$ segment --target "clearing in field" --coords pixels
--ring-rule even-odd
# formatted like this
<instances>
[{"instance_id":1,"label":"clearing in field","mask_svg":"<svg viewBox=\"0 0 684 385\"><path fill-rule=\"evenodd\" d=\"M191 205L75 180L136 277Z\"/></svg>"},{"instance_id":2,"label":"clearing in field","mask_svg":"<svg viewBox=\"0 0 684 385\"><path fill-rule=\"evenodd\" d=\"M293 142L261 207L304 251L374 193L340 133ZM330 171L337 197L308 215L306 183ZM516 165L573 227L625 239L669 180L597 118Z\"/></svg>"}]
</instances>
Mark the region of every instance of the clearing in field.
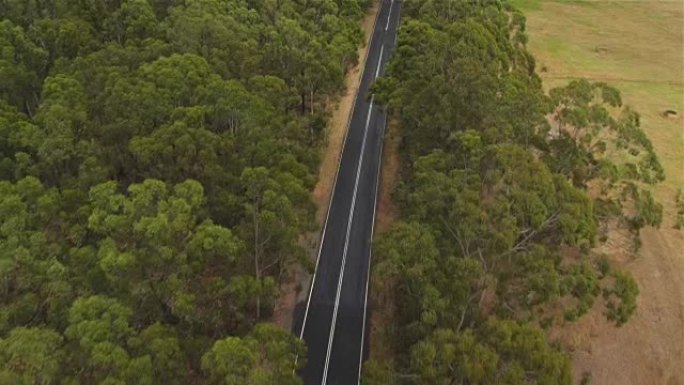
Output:
<instances>
[{"instance_id":1,"label":"clearing in field","mask_svg":"<svg viewBox=\"0 0 684 385\"><path fill-rule=\"evenodd\" d=\"M662 384L669 385L684 384L684 232L673 229L676 211L674 199L678 188L684 188L684 60L682 51L684 44L684 2L647 0L637 1L563 1L515 0L516 5L524 11L528 20L529 48L538 60L537 69L547 88L563 85L572 79L580 78L606 82L622 91L623 100L640 113L642 126L652 141L666 172L667 180L655 188L654 193L664 207L664 219L660 229L647 229L642 232L643 246L636 257L614 244L611 255L632 273L639 283L641 292L637 313L629 323L619 329L606 322L599 308L558 334L564 345L573 351L575 377L579 380L584 372L591 372L592 384Z\"/></svg>"}]
</instances>

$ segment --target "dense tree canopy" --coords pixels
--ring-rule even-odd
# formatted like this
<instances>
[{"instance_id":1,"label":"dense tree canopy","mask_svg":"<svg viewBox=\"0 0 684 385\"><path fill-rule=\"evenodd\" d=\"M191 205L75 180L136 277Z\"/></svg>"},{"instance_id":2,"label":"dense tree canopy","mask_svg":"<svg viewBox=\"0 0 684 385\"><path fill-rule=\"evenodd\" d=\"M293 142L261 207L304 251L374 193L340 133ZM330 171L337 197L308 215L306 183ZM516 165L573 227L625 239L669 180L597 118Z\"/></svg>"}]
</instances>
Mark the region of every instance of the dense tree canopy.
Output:
<instances>
[{"instance_id":1,"label":"dense tree canopy","mask_svg":"<svg viewBox=\"0 0 684 385\"><path fill-rule=\"evenodd\" d=\"M631 275L611 268L609 258L598 254L593 248L606 238L609 224L623 225L638 237L639 228L660 223L662 209L647 190L648 185L663 180L663 172L651 144L639 126L639 114L622 105L619 91L605 84L576 81L545 94L535 70L535 60L526 50L525 17L505 1L464 1L430 0L404 2L397 47L386 74L373 85L377 100L387 105L393 117L400 123L401 145L404 166L394 197L401 210L401 220L375 243L374 290L377 300L392 310L391 325L385 327L393 360L367 363L363 382L370 384L571 384L569 357L546 339L543 328L575 320L590 310L597 300L604 300L606 318L620 326L635 312L638 288Z\"/></svg>"},{"instance_id":2,"label":"dense tree canopy","mask_svg":"<svg viewBox=\"0 0 684 385\"><path fill-rule=\"evenodd\" d=\"M342 87L345 72L358 61L357 52L363 36L358 25L370 0L278 1L246 0L97 0L79 1L0 0L0 303L0 382L18 384L298 384L293 356L305 363L304 347L289 334L260 323L270 318L284 269L294 262L310 267L298 235L314 228L313 209L308 192L313 188L326 117L325 103Z\"/></svg>"}]
</instances>

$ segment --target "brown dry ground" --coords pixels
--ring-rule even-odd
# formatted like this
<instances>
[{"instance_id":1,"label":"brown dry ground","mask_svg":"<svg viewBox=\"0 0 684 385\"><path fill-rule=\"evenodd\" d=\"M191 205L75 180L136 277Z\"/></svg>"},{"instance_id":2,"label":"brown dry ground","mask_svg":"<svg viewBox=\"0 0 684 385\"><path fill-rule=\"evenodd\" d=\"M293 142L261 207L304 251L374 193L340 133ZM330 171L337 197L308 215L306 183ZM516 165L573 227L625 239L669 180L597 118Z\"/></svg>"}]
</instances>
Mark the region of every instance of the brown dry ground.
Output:
<instances>
[{"instance_id":1,"label":"brown dry ground","mask_svg":"<svg viewBox=\"0 0 684 385\"><path fill-rule=\"evenodd\" d=\"M312 193L312 199L317 208L316 218L318 224L322 228L327 212L337 172L338 164L346 135L350 114L356 97L366 60L370 37L375 22L379 4L376 0L361 24L365 37L365 44L358 49L359 63L346 74L344 93L334 102L327 106L331 114L326 131L326 140L325 145L321 147L321 162L317 184ZM310 282L311 276L298 265L293 265L288 270L287 275L280 287L280 296L275 306L272 321L286 330L291 330L292 326L295 306L299 302L306 299L307 292ZM308 247L315 262L318 239L318 234L307 234L302 236L302 243Z\"/></svg>"},{"instance_id":2,"label":"brown dry ground","mask_svg":"<svg viewBox=\"0 0 684 385\"><path fill-rule=\"evenodd\" d=\"M675 210L674 198L677 188L684 187L684 60L682 54L684 43L684 2L648 0L632 1L570 1L514 0L528 18L529 47L538 60L538 68L547 88L565 84L570 79L582 78L605 81L621 90L625 102L641 113L642 126L652 141L666 172L667 180L653 189L654 194L664 207L664 220L660 229L647 228L642 233L643 246L636 255L631 255L620 240L620 234L611 234L611 240L603 247L623 269L630 271L639 283L640 293L637 312L625 327L617 328L606 321L601 307L597 307L579 321L553 333L573 353L574 373L578 382L583 372L591 372L593 385L660 385L684 385L684 231L674 230ZM666 118L661 115L668 108L679 112L679 118Z\"/></svg>"},{"instance_id":3,"label":"brown dry ground","mask_svg":"<svg viewBox=\"0 0 684 385\"><path fill-rule=\"evenodd\" d=\"M396 182L398 178L401 164L399 153L399 149L401 138L399 132L399 125L398 121L390 120L386 129L383 147L380 182L379 199L378 204L376 228L379 234L388 230L392 224L399 216L398 208L392 203L392 194Z\"/></svg>"}]
</instances>

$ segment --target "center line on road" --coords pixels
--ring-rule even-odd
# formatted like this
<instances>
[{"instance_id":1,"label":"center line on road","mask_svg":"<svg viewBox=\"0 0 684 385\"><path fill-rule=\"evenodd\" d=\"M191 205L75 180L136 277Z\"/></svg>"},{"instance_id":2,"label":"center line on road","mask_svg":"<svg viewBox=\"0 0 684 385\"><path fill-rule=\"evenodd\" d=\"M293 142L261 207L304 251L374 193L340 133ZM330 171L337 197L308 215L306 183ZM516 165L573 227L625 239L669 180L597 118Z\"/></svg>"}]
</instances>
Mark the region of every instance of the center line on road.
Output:
<instances>
[{"instance_id":1,"label":"center line on road","mask_svg":"<svg viewBox=\"0 0 684 385\"><path fill-rule=\"evenodd\" d=\"M326 385L331 353L339 308L340 298L349 243L351 229L353 220L359 181L362 168L367 138L368 129L372 114L374 102L374 95L372 95L367 116L359 159L356 174L352 200L348 219L341 267L338 282L336 296L327 349L326 358L322 380L322 385ZM384 49L384 44L381 48L375 75L375 80L378 77L383 57Z\"/></svg>"},{"instance_id":2,"label":"center line on road","mask_svg":"<svg viewBox=\"0 0 684 385\"><path fill-rule=\"evenodd\" d=\"M384 47L384 45L381 46L381 47L378 64L376 70L374 80L379 76L379 73L383 57Z\"/></svg>"},{"instance_id":3,"label":"center line on road","mask_svg":"<svg viewBox=\"0 0 684 385\"><path fill-rule=\"evenodd\" d=\"M387 31L389 27L390 21L391 20L392 8L394 1L395 0L391 0L391 2L388 15L387 22L386 21L385 31Z\"/></svg>"}]
</instances>

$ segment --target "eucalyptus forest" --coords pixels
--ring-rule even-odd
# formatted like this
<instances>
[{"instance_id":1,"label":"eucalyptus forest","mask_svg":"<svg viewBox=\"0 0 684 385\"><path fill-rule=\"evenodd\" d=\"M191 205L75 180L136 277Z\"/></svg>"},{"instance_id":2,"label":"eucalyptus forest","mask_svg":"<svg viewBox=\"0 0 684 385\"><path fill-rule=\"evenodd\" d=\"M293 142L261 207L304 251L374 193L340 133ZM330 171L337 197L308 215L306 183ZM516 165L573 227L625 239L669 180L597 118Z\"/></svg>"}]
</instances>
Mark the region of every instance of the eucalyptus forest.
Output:
<instances>
[{"instance_id":1,"label":"eucalyptus forest","mask_svg":"<svg viewBox=\"0 0 684 385\"><path fill-rule=\"evenodd\" d=\"M313 272L313 263L301 234L318 231L310 194L315 185L332 102L343 90L346 73L359 62L358 49L365 41L360 25L373 0L0 0L0 384L122 385L127 384L302 384L296 370L306 364L306 348L300 339L270 322L286 271L292 264ZM402 214L389 231L374 239L372 285L374 312L390 312L386 358L373 356L364 366L363 384L571 384L570 356L547 338L547 330L576 320L600 303L607 318L620 327L636 310L638 286L629 273L613 267L609 257L594 251L614 227L628 230L634 248L639 248L639 230L660 223L663 210L648 190L665 176L636 112L623 104L619 91L606 84L578 80L544 93L532 56L526 49L525 16L504 1L404 0L396 49L386 72L373 86L374 96L400 128L401 175L392 196Z\"/></svg>"},{"instance_id":2,"label":"eucalyptus forest","mask_svg":"<svg viewBox=\"0 0 684 385\"><path fill-rule=\"evenodd\" d=\"M302 342L269 322L283 270L290 264L312 265L297 238L314 227L310 198L326 121L325 102L342 88L345 72L358 61L357 49L364 38L358 24L370 3L365 0L296 1L242 0L0 0L0 382L6 384L297 384L295 356L303 352Z\"/></svg>"}]
</instances>

